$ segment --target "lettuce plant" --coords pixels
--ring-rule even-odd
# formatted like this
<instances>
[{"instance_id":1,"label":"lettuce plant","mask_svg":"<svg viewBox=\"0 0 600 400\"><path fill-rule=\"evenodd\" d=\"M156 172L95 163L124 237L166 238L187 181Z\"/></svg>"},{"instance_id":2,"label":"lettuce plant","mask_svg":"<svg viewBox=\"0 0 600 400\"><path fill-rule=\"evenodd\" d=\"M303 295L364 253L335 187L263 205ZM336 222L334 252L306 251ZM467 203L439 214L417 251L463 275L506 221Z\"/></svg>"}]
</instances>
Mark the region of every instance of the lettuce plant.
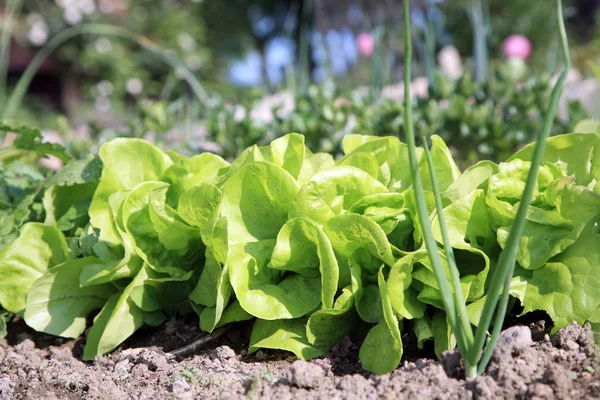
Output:
<instances>
[{"instance_id":1,"label":"lettuce plant","mask_svg":"<svg viewBox=\"0 0 600 400\"><path fill-rule=\"evenodd\" d=\"M433 135L431 148L416 148L416 164L425 186L416 185L410 170L408 145L393 137L349 135L343 139L344 156L336 160L330 155L308 151L300 134L289 134L262 147L250 146L231 164L210 153L189 157L163 151L140 139L115 139L101 147L102 174L89 183L82 179L86 172L69 165L44 200L45 223L31 222L22 226L18 237L0 252L0 303L5 309L21 315L37 331L73 338L85 332L87 316L99 310L87 337L84 359L112 351L142 326L155 326L187 309L198 313L200 328L208 333L231 322L254 319L249 352L264 348L284 349L305 360L322 355L346 335L361 341L360 358L365 368L378 374L392 371L403 355L402 332L413 332L421 346L432 340L437 354L454 347L459 339L444 306L443 292L427 250L449 242L458 268L458 285L466 306L467 324L480 326L499 254L507 246L506 233L514 223L519 194L524 186L534 147L525 147L505 163L480 162L461 174L442 139ZM572 321L599 323L600 296L597 291L600 239L595 225L599 217L600 137L595 133L578 133L549 138L534 196L516 253L517 266L509 282L509 294L523 306L523 312L546 310L558 329ZM86 184L90 186L84 220L77 219L77 194ZM450 272L451 259L440 253L441 268ZM424 199L426 219L420 218L418 203ZM435 214L436 201L444 208ZM79 229L63 229L76 223ZM446 229L440 229L443 215Z\"/></svg>"},{"instance_id":2,"label":"lettuce plant","mask_svg":"<svg viewBox=\"0 0 600 400\"><path fill-rule=\"evenodd\" d=\"M209 152L189 157L160 149L143 139L115 139L101 146L100 159L70 163L52 179L40 205L46 220L19 225L18 237L0 251L0 306L23 317L27 324L38 331L65 337L82 336L90 314L97 313L88 332L83 357L87 360L112 351L143 326L156 326L187 311L198 313L200 328L207 333L234 322L253 320L249 353L262 348L283 349L305 360L323 355L346 335L361 343L359 357L365 369L380 374L394 370L403 356L402 334L413 333L420 347L432 341L437 355L457 346L465 358L468 377L483 372L506 312L546 311L558 329L572 322L600 324L600 233L600 133L593 130L546 138L563 79L559 80L540 140L520 150L502 164L484 160L460 173L445 142L434 134L418 148L411 128L405 144L395 137L347 135L342 140L343 157L309 151L303 135L291 133L262 146L249 146L231 163ZM39 148L23 138L37 152L56 151L52 148ZM412 127L410 107L407 103L406 127ZM481 353L494 317L491 339Z\"/></svg>"}]
</instances>

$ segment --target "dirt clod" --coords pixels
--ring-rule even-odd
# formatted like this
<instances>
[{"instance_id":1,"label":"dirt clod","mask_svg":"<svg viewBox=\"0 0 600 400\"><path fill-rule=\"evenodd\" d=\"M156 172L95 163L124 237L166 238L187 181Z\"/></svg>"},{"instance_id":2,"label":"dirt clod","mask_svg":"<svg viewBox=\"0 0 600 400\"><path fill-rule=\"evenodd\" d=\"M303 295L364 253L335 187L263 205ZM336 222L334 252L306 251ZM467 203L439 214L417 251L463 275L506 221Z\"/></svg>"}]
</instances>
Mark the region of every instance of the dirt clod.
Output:
<instances>
[{"instance_id":1,"label":"dirt clod","mask_svg":"<svg viewBox=\"0 0 600 400\"><path fill-rule=\"evenodd\" d=\"M0 399L5 400L11 399L13 397L14 389L14 384L11 378L9 377L4 377L0 378Z\"/></svg>"},{"instance_id":2,"label":"dirt clod","mask_svg":"<svg viewBox=\"0 0 600 400\"><path fill-rule=\"evenodd\" d=\"M293 385L303 388L315 388L324 377L324 370L319 366L313 363L301 360L298 360L293 362L289 369L288 380Z\"/></svg>"}]
</instances>

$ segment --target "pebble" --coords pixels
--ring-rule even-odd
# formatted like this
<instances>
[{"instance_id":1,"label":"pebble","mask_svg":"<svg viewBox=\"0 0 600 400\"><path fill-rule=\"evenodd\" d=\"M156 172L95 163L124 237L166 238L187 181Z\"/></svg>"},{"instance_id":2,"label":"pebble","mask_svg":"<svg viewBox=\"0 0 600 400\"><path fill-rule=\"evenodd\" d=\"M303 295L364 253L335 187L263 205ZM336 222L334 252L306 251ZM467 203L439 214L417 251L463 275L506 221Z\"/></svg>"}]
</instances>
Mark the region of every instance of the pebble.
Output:
<instances>
[{"instance_id":1,"label":"pebble","mask_svg":"<svg viewBox=\"0 0 600 400\"><path fill-rule=\"evenodd\" d=\"M500 333L495 351L495 356L497 357L505 354L509 354L516 349L522 349L533 345L533 342L530 328L526 326L513 326Z\"/></svg>"},{"instance_id":2,"label":"pebble","mask_svg":"<svg viewBox=\"0 0 600 400\"><path fill-rule=\"evenodd\" d=\"M220 346L215 349L212 353L212 357L220 360L224 360L229 359L235 357L235 351L228 346L223 345L225 346Z\"/></svg>"},{"instance_id":3,"label":"pebble","mask_svg":"<svg viewBox=\"0 0 600 400\"><path fill-rule=\"evenodd\" d=\"M565 343L564 347L568 350L574 351L579 349L580 346L574 341L572 339L568 339Z\"/></svg>"},{"instance_id":4,"label":"pebble","mask_svg":"<svg viewBox=\"0 0 600 400\"><path fill-rule=\"evenodd\" d=\"M129 373L130 365L130 363L128 359L124 359L118 362L117 362L115 366L115 370L122 379L126 377Z\"/></svg>"},{"instance_id":5,"label":"pebble","mask_svg":"<svg viewBox=\"0 0 600 400\"><path fill-rule=\"evenodd\" d=\"M260 361L264 361L267 358L265 353L262 350L258 350L256 354L255 355L256 360Z\"/></svg>"}]
</instances>

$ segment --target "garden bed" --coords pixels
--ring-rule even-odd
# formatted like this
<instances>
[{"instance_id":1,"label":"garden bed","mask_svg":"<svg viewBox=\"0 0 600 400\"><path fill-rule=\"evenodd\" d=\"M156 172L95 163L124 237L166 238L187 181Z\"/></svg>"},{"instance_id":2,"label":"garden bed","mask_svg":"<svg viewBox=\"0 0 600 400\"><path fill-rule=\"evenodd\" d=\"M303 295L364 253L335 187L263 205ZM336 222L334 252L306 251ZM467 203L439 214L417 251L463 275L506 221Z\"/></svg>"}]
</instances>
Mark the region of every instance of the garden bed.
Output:
<instances>
[{"instance_id":1,"label":"garden bed","mask_svg":"<svg viewBox=\"0 0 600 400\"><path fill-rule=\"evenodd\" d=\"M194 354L178 359L167 352L191 341L200 334L196 318L171 320L165 325L136 334L114 353L108 356L97 356L93 362L81 362L83 344L81 340L66 340L34 332L18 319L10 324L8 337L0 341L0 399L148 399L237 398L368 399L439 399L504 398L553 399L600 398L600 375L598 371L597 352L590 328L573 325L566 326L550 339L543 321L529 324L531 328L516 326L505 331L485 375L465 381L457 351L445 353L441 363L428 357L403 361L398 369L386 375L372 375L362 368L358 359L358 346L347 338L333 348L327 356L309 362L297 360L288 353L266 350L247 356L248 324L240 324ZM411 351L404 354L426 356L428 351Z\"/></svg>"}]
</instances>

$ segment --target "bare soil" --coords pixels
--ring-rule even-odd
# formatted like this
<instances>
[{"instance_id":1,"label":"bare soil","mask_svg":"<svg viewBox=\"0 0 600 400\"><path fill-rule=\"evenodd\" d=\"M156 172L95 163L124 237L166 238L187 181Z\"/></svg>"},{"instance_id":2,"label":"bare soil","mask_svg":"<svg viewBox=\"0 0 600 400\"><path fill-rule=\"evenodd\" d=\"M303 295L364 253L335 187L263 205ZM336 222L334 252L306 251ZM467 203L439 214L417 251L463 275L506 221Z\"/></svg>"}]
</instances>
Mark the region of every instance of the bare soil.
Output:
<instances>
[{"instance_id":1,"label":"bare soil","mask_svg":"<svg viewBox=\"0 0 600 400\"><path fill-rule=\"evenodd\" d=\"M83 342L79 340L65 340L33 332L18 318L9 325L9 335L0 341L0 399L244 399L452 399L587 399L600 398L600 375L597 349L588 326L569 325L550 339L543 321L526 326L513 326L504 332L486 374L475 379L465 380L460 358L455 351L445 353L442 362L428 358L414 358L423 354L410 350L411 338L406 338L405 355L412 355L395 372L379 376L370 374L362 368L358 360L358 346L348 338L334 347L327 358L305 362L278 351L262 351L248 356L246 352L250 324L238 325L193 355L179 359L168 352L191 341L200 334L196 319L170 320L164 327L139 332L114 353L107 356L99 356L92 362L81 362Z\"/></svg>"}]
</instances>

